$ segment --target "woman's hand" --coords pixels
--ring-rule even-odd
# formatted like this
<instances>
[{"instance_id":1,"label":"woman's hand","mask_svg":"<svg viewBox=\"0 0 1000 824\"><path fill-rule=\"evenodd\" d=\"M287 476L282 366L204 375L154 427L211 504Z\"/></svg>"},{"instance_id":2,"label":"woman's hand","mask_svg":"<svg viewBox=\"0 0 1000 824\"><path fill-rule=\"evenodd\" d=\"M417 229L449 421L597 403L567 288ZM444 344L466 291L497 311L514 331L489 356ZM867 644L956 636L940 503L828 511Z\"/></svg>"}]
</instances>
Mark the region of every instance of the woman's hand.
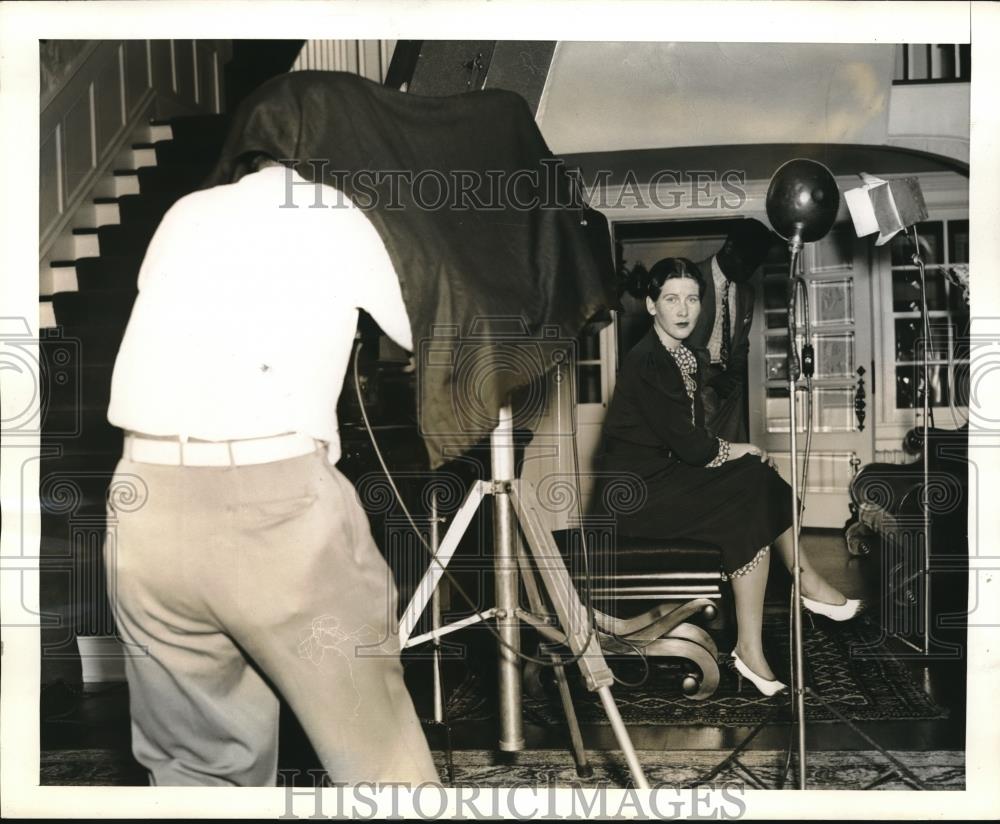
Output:
<instances>
[{"instance_id":1,"label":"woman's hand","mask_svg":"<svg viewBox=\"0 0 1000 824\"><path fill-rule=\"evenodd\" d=\"M761 462L765 462L773 468L776 468L775 464L773 459L769 457L767 452L761 448L751 443L731 443L730 450L729 460L736 460L746 455L754 455L759 456Z\"/></svg>"}]
</instances>

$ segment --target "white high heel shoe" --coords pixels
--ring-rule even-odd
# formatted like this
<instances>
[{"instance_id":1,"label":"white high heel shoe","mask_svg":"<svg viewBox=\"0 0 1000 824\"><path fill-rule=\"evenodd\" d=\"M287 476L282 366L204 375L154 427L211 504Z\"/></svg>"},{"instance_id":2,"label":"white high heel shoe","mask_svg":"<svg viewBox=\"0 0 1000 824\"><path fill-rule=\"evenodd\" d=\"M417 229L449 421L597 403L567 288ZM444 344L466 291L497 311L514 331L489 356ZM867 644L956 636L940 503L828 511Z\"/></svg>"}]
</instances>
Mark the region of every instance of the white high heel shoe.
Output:
<instances>
[{"instance_id":1,"label":"white high heel shoe","mask_svg":"<svg viewBox=\"0 0 1000 824\"><path fill-rule=\"evenodd\" d=\"M861 599L846 599L843 604L835 605L811 599L803 595L802 600L803 606L811 612L828 618L839 623L852 619L862 611L864 605Z\"/></svg>"},{"instance_id":2,"label":"white high heel shoe","mask_svg":"<svg viewBox=\"0 0 1000 824\"><path fill-rule=\"evenodd\" d=\"M787 685L777 680L768 680L763 678L755 673L740 659L734 649L730 655L730 662L740 678L739 682L740 690L742 686L742 679L745 678L751 682L764 695L769 697L788 690Z\"/></svg>"}]
</instances>

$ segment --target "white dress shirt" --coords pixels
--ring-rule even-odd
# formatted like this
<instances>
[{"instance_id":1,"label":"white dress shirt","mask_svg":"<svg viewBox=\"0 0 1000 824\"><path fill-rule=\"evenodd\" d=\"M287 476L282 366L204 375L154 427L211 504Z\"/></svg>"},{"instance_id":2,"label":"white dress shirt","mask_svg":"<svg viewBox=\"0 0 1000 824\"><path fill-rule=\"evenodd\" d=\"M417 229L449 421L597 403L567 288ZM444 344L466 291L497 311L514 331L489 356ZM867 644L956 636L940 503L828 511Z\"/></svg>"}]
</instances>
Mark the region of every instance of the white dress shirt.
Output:
<instances>
[{"instance_id":1,"label":"white dress shirt","mask_svg":"<svg viewBox=\"0 0 1000 824\"><path fill-rule=\"evenodd\" d=\"M139 291L114 368L108 419L115 426L145 434L214 441L256 438L295 432L326 442L331 463L340 457L336 407L352 352L359 307L369 312L387 335L408 350L413 350L412 335L396 273L380 237L363 212L332 187L323 185L320 193L289 168L267 167L236 182L187 195L169 209L150 243L139 274ZM319 201L326 208L309 208Z\"/></svg>"},{"instance_id":2,"label":"white dress shirt","mask_svg":"<svg viewBox=\"0 0 1000 824\"><path fill-rule=\"evenodd\" d=\"M708 343L711 363L719 363L721 359L722 334L723 328L722 305L722 297L727 280L717 262L717 258L714 255L711 259L712 276L715 287L715 319ZM732 334L736 316L736 296L737 284L731 283L729 288L730 332Z\"/></svg>"}]
</instances>

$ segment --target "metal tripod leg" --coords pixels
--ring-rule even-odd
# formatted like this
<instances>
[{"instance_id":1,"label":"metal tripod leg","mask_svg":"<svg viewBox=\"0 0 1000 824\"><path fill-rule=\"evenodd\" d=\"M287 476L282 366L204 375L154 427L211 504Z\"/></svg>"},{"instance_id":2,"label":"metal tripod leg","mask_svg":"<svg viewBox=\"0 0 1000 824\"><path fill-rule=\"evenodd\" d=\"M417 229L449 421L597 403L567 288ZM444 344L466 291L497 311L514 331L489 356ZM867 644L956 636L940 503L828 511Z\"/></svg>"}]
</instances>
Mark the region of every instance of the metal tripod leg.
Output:
<instances>
[{"instance_id":1,"label":"metal tripod leg","mask_svg":"<svg viewBox=\"0 0 1000 824\"><path fill-rule=\"evenodd\" d=\"M834 706L825 700L823 696L807 686L806 691L820 702L827 709L870 745L880 752L892 765L894 769L889 771L888 775L895 772L920 790L928 790L927 786L910 770L898 759L890 753L845 716Z\"/></svg>"},{"instance_id":2,"label":"metal tripod leg","mask_svg":"<svg viewBox=\"0 0 1000 824\"><path fill-rule=\"evenodd\" d=\"M648 790L649 786L629 735L610 690L614 678L604 658L598 636L573 584L561 555L548 529L543 525L537 510L537 493L530 481L519 479L510 482L509 497L527 541L527 545L548 597L556 611L560 626L565 634L567 645L577 658L577 663L589 689L598 693L614 733L627 762L635 787Z\"/></svg>"},{"instance_id":3,"label":"metal tripod leg","mask_svg":"<svg viewBox=\"0 0 1000 824\"><path fill-rule=\"evenodd\" d=\"M433 641L433 682L434 716L435 723L444 730L445 738L446 769L449 784L455 785L455 775L451 729L451 725L446 717L443 674L442 669L441 638L436 636ZM436 491L432 491L431 500L431 547L433 554L437 556L440 543L439 525L441 521L439 517ZM441 583L433 590L431 605L432 628L435 632L441 629Z\"/></svg>"}]
</instances>

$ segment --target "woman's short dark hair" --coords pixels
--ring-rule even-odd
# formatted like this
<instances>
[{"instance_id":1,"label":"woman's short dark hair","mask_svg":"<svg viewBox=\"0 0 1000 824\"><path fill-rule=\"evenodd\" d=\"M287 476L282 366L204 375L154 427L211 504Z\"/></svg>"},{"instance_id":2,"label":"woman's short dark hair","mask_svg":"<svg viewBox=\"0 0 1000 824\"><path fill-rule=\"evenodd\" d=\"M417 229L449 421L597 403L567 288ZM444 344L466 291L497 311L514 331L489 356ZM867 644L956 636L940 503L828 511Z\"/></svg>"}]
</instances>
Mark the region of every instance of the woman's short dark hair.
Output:
<instances>
[{"instance_id":1,"label":"woman's short dark hair","mask_svg":"<svg viewBox=\"0 0 1000 824\"><path fill-rule=\"evenodd\" d=\"M645 294L654 301L658 299L664 283L669 279L692 279L698 284L699 298L703 298L706 288L706 284L700 271L691 261L685 258L664 258L652 266L649 273Z\"/></svg>"}]
</instances>

